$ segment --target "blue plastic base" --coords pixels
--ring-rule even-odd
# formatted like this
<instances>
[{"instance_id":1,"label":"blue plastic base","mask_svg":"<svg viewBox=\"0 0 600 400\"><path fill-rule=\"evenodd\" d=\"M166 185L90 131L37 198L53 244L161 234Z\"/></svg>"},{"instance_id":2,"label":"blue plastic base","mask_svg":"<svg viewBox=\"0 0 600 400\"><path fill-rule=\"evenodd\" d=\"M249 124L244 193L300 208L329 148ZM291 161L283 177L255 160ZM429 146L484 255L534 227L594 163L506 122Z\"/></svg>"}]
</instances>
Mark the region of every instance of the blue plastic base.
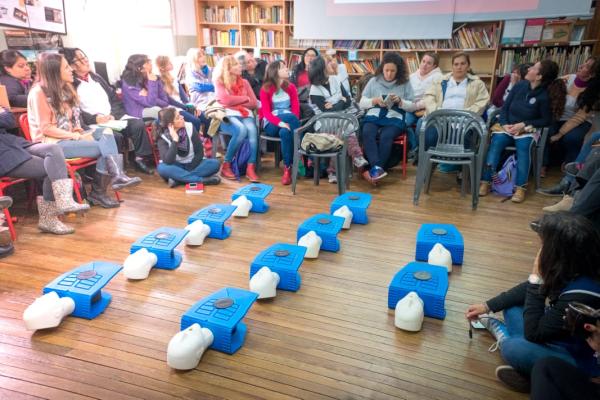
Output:
<instances>
[{"instance_id":1,"label":"blue plastic base","mask_svg":"<svg viewBox=\"0 0 600 400\"><path fill-rule=\"evenodd\" d=\"M133 243L130 249L130 254L134 253L142 248L146 249L157 256L157 262L153 268L161 269L172 270L180 266L182 259L182 254L175 249L188 233L188 230L168 227L162 227L144 236Z\"/></svg>"},{"instance_id":2,"label":"blue plastic base","mask_svg":"<svg viewBox=\"0 0 600 400\"><path fill-rule=\"evenodd\" d=\"M448 224L423 224L417 234L417 239L415 259L419 261L428 261L428 254L436 243L440 243L451 253L453 265L462 265L464 253L464 241L462 235L454 225Z\"/></svg>"},{"instance_id":3,"label":"blue plastic base","mask_svg":"<svg viewBox=\"0 0 600 400\"><path fill-rule=\"evenodd\" d=\"M243 195L247 197L251 201L252 205L250 211L257 213L264 213L268 211L269 207L265 200L266 198L271 192L273 188L271 185L256 183L252 183L241 188L236 191L232 196L232 201Z\"/></svg>"},{"instance_id":4,"label":"blue plastic base","mask_svg":"<svg viewBox=\"0 0 600 400\"><path fill-rule=\"evenodd\" d=\"M268 267L271 271L275 272L279 275L280 279L277 289L292 291L298 291L301 285L301 277L298 271L302 264L306 251L305 247L282 243L277 243L264 250L256 256L250 267L250 279L264 266Z\"/></svg>"},{"instance_id":5,"label":"blue plastic base","mask_svg":"<svg viewBox=\"0 0 600 400\"><path fill-rule=\"evenodd\" d=\"M330 213L333 214L338 209L345 205L351 210L353 214L352 223L357 224L368 224L368 219L367 210L370 205L372 198L370 194L358 192L346 192L346 193L335 198L331 204L330 209Z\"/></svg>"},{"instance_id":6,"label":"blue plastic base","mask_svg":"<svg viewBox=\"0 0 600 400\"><path fill-rule=\"evenodd\" d=\"M344 218L330 215L328 214L316 214L305 221L300 225L297 231L297 241L308 232L313 231L322 239L322 243L320 249L325 251L336 252L340 250L340 243L337 237L337 235L343 227Z\"/></svg>"},{"instance_id":7,"label":"blue plastic base","mask_svg":"<svg viewBox=\"0 0 600 400\"><path fill-rule=\"evenodd\" d=\"M75 309L71 315L77 317L89 319L93 319L102 313L110 303L112 297L109 293L103 292L100 290L123 268L119 265L107 262L96 261L82 265L70 271L63 274L44 287L43 292L45 294L54 291L61 297L71 297L75 303Z\"/></svg>"},{"instance_id":8,"label":"blue plastic base","mask_svg":"<svg viewBox=\"0 0 600 400\"><path fill-rule=\"evenodd\" d=\"M446 315L445 304L445 299L449 285L448 280L448 274L446 268L418 262L411 262L397 272L390 283L388 293L388 308L395 309L397 302L404 297L410 292L415 291L424 302L424 310L425 316L440 319L444 319Z\"/></svg>"},{"instance_id":9,"label":"blue plastic base","mask_svg":"<svg viewBox=\"0 0 600 400\"><path fill-rule=\"evenodd\" d=\"M225 225L225 224L237 207L235 206L224 204L212 204L195 212L188 217L188 225L198 220L200 220L211 228L211 232L207 237L222 240L227 239L231 234L232 230L231 227Z\"/></svg>"},{"instance_id":10,"label":"blue plastic base","mask_svg":"<svg viewBox=\"0 0 600 400\"><path fill-rule=\"evenodd\" d=\"M257 294L246 290L235 288L224 288L202 299L190 307L182 316L180 328L183 330L195 323L199 323L202 327L210 329L214 336L214 340L210 348L229 354L235 353L243 344L247 330L246 325L241 321L258 296Z\"/></svg>"}]
</instances>

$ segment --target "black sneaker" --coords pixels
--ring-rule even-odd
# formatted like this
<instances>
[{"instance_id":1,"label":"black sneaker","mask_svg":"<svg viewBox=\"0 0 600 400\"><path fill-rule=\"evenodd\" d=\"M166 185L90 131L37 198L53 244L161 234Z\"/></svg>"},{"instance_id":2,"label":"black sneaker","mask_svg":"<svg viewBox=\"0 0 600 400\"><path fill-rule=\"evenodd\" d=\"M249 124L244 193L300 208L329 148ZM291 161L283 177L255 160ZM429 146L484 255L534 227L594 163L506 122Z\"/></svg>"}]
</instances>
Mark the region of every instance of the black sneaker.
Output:
<instances>
[{"instance_id":1,"label":"black sneaker","mask_svg":"<svg viewBox=\"0 0 600 400\"><path fill-rule=\"evenodd\" d=\"M221 182L221 178L217 175L216 174L209 177L203 179L202 181L204 185L216 185L220 183Z\"/></svg>"},{"instance_id":2,"label":"black sneaker","mask_svg":"<svg viewBox=\"0 0 600 400\"><path fill-rule=\"evenodd\" d=\"M495 373L496 377L503 383L510 388L515 391L523 393L529 393L531 389L530 381L529 377L523 375L515 370L512 366L508 365L502 365L496 368Z\"/></svg>"}]
</instances>

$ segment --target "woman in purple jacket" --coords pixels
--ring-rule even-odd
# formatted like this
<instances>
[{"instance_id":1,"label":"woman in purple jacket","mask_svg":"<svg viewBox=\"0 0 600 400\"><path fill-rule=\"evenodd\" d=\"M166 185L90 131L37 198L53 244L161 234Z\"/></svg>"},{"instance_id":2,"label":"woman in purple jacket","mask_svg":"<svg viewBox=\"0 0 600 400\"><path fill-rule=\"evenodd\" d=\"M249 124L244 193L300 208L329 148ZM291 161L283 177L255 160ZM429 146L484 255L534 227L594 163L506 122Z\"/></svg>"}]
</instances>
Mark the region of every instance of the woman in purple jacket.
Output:
<instances>
[{"instance_id":1,"label":"woman in purple jacket","mask_svg":"<svg viewBox=\"0 0 600 400\"><path fill-rule=\"evenodd\" d=\"M147 108L157 107L164 108L172 104L168 95L165 90L162 81L152 71L152 62L146 55L140 54L134 54L129 57L127 64L121 76L121 85L123 96L123 101L127 114L137 118L143 118L143 110ZM189 113L184 109L180 109L179 112L183 116L185 121L190 122L199 132L201 127L202 121L193 114Z\"/></svg>"}]
</instances>

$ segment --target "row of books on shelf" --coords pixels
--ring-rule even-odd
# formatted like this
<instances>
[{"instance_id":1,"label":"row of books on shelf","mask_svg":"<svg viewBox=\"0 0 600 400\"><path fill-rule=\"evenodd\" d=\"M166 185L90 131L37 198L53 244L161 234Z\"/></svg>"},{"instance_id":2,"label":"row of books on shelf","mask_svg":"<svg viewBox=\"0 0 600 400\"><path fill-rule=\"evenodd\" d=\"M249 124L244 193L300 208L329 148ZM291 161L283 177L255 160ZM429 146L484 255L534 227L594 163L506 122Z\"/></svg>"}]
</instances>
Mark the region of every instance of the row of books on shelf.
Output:
<instances>
[{"instance_id":1,"label":"row of books on shelf","mask_svg":"<svg viewBox=\"0 0 600 400\"><path fill-rule=\"evenodd\" d=\"M498 36L499 30L497 24L493 24L488 26L476 26L472 27L462 26L459 29L455 29L452 37L452 41L454 48L469 49L486 49L495 47L498 40Z\"/></svg>"},{"instance_id":2,"label":"row of books on shelf","mask_svg":"<svg viewBox=\"0 0 600 400\"><path fill-rule=\"evenodd\" d=\"M333 48L350 49L376 49L374 50L380 49L381 41L377 40L333 40Z\"/></svg>"},{"instance_id":3,"label":"row of books on shelf","mask_svg":"<svg viewBox=\"0 0 600 400\"><path fill-rule=\"evenodd\" d=\"M283 22L283 7L281 6L264 7L252 4L246 8L246 21L253 23L265 23L278 24Z\"/></svg>"},{"instance_id":4,"label":"row of books on shelf","mask_svg":"<svg viewBox=\"0 0 600 400\"><path fill-rule=\"evenodd\" d=\"M449 49L453 48L451 40L447 39L426 39L424 40L385 40L383 44L384 44L384 49L397 50L427 49Z\"/></svg>"},{"instance_id":5,"label":"row of books on shelf","mask_svg":"<svg viewBox=\"0 0 600 400\"><path fill-rule=\"evenodd\" d=\"M220 6L214 5L212 6L205 6L203 10L203 17L205 22L212 23L239 23L239 10L237 6Z\"/></svg>"},{"instance_id":6,"label":"row of books on shelf","mask_svg":"<svg viewBox=\"0 0 600 400\"><path fill-rule=\"evenodd\" d=\"M226 31L208 28L203 28L202 31L203 36L203 40L205 44L209 44L216 46L240 46L240 39L239 30L235 29L225 30Z\"/></svg>"},{"instance_id":7,"label":"row of books on shelf","mask_svg":"<svg viewBox=\"0 0 600 400\"><path fill-rule=\"evenodd\" d=\"M280 48L284 47L283 39L284 39L283 33L279 31L265 30L258 28L254 31L243 31L243 42L245 46L273 48L275 47Z\"/></svg>"},{"instance_id":8,"label":"row of books on shelf","mask_svg":"<svg viewBox=\"0 0 600 400\"><path fill-rule=\"evenodd\" d=\"M548 48L544 47L528 48L524 51L508 50L503 50L501 56L501 63L498 70L498 75L503 75L511 73L513 66L525 63L534 63L540 60L549 59L558 63L561 75L575 73L578 66L587 60L592 54L592 46L577 46L579 47L568 48L554 47Z\"/></svg>"},{"instance_id":9,"label":"row of books on shelf","mask_svg":"<svg viewBox=\"0 0 600 400\"><path fill-rule=\"evenodd\" d=\"M261 53L259 58L269 63L274 61L283 59L283 55L281 53L269 52L261 52ZM206 55L207 66L213 67L217 64L219 60L228 55L227 53L217 53L210 55Z\"/></svg>"},{"instance_id":10,"label":"row of books on shelf","mask_svg":"<svg viewBox=\"0 0 600 400\"><path fill-rule=\"evenodd\" d=\"M290 34L288 42L290 47L301 48L315 47L313 48L331 48L331 40L313 39L295 39Z\"/></svg>"}]
</instances>

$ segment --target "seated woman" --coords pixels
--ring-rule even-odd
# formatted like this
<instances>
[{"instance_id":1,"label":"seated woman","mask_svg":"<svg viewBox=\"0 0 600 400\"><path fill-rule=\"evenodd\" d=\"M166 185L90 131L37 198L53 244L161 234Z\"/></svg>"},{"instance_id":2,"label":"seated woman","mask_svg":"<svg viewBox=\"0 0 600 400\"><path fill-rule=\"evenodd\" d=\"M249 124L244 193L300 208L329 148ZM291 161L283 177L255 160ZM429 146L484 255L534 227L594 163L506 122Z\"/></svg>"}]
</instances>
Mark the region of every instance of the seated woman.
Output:
<instances>
[{"instance_id":1,"label":"seated woman","mask_svg":"<svg viewBox=\"0 0 600 400\"><path fill-rule=\"evenodd\" d=\"M89 60L84 52L78 48L63 48L62 53L74 72L74 83L80 103L83 121L89 125L104 123L116 119L121 119L126 113L123 103L112 86L99 75L92 71ZM148 174L153 174L152 170L146 163L146 159L152 156L152 148L146 132L143 120L136 118L127 118L126 127L119 133L132 140L135 156L134 165L138 171ZM115 134L118 143L121 139Z\"/></svg>"},{"instance_id":2,"label":"seated woman","mask_svg":"<svg viewBox=\"0 0 600 400\"><path fill-rule=\"evenodd\" d=\"M62 149L57 144L32 143L19 136L7 133L5 129L14 126L14 118L10 111L0 108L0 155L0 176L5 176L13 178L22 178L43 179L43 196L38 196L37 201L39 216L38 228L42 231L57 234L66 234L73 233L74 229L62 223L57 216L69 212L83 212L89 209L89 204L79 204L74 201L72 196L73 182L68 176L64 157Z\"/></svg>"},{"instance_id":3,"label":"seated woman","mask_svg":"<svg viewBox=\"0 0 600 400\"><path fill-rule=\"evenodd\" d=\"M594 228L591 222L582 216L564 212L544 216L540 223L539 234L541 241L541 247L533 264L533 270L528 280L483 303L470 305L465 314L470 321L478 319L496 338L503 359L508 365L499 366L496 370L496 377L515 390L526 391L529 385L529 376L536 361L545 357L554 356L580 368L590 376L598 376L600 372L593 350L587 346L584 339L572 337L564 325L565 310L570 302L579 302L595 309L600 308L600 271L597 264L600 259L600 235ZM504 322L485 314L503 311Z\"/></svg>"},{"instance_id":4,"label":"seated woman","mask_svg":"<svg viewBox=\"0 0 600 400\"><path fill-rule=\"evenodd\" d=\"M38 83L31 89L28 99L28 118L32 142L37 143L55 143L59 145L67 158L82 157L97 158L96 172L92 186L92 191L88 196L88 202L107 208L119 207L119 202L111 199L106 192L108 185L112 183L112 187L115 191L141 183L141 178L129 178L122 170L122 159L119 155L114 137L111 130L101 128L91 129L82 123L78 97L72 85L74 79L72 70L63 55L48 53L42 53L38 60Z\"/></svg>"},{"instance_id":5,"label":"seated woman","mask_svg":"<svg viewBox=\"0 0 600 400\"><path fill-rule=\"evenodd\" d=\"M470 66L470 58L468 54L460 51L452 56L452 72L435 79L431 86L427 89L423 98L425 105L425 116L439 109L452 109L469 111L479 115L482 115L489 101L489 95L485 83L477 76L471 73ZM426 131L424 149L426 150L437 143L437 132L434 128L430 128ZM454 172L461 168L458 166L441 164L439 169L443 172ZM421 120L417 126L417 132L420 131Z\"/></svg>"},{"instance_id":6,"label":"seated woman","mask_svg":"<svg viewBox=\"0 0 600 400\"><path fill-rule=\"evenodd\" d=\"M9 102L12 107L27 107L27 98L31 85L31 70L24 55L16 50L7 49L0 52L0 83L6 87Z\"/></svg>"},{"instance_id":7,"label":"seated woman","mask_svg":"<svg viewBox=\"0 0 600 400\"><path fill-rule=\"evenodd\" d=\"M290 77L290 81L295 85L298 91L301 113L301 119L306 119L311 117L314 115L314 111L309 104L309 98L310 82L308 73L312 60L316 58L319 54L317 49L310 47L305 49L299 62L295 66Z\"/></svg>"},{"instance_id":8,"label":"seated woman","mask_svg":"<svg viewBox=\"0 0 600 400\"><path fill-rule=\"evenodd\" d=\"M515 66L510 74L506 74L495 89L492 96L491 101L492 105L487 110L488 115L495 110L502 108L502 107L510 92L516 83L524 79L529 69L534 64L530 63L519 64Z\"/></svg>"},{"instance_id":9,"label":"seated woman","mask_svg":"<svg viewBox=\"0 0 600 400\"><path fill-rule=\"evenodd\" d=\"M193 114L185 111L185 105L173 101L168 95L161 80L156 75L152 73L152 62L146 55L140 54L135 54L129 57L127 64L121 76L123 97L123 102L128 115L138 118L143 118L143 109L157 107L162 108L167 107L173 103L179 108L182 115L187 122L191 122L196 130L200 131L201 127L202 121Z\"/></svg>"},{"instance_id":10,"label":"seated woman","mask_svg":"<svg viewBox=\"0 0 600 400\"><path fill-rule=\"evenodd\" d=\"M348 73L344 64L338 64L337 60L335 56L335 50L333 50L331 54L326 54L322 57L326 60L327 72L329 76L335 76L344 88L348 94L352 97L352 93L350 85L349 77Z\"/></svg>"},{"instance_id":11,"label":"seated woman","mask_svg":"<svg viewBox=\"0 0 600 400\"><path fill-rule=\"evenodd\" d=\"M231 168L231 163L244 139L248 138L250 146L250 155L246 171L246 177L252 182L259 182L255 167L258 147L258 134L253 112L257 107L257 100L249 83L241 77L242 72L241 65L234 56L229 55L222 58L214 71L213 80L217 100L225 109L231 123L221 123L221 131L232 136L223 161L221 176L227 179L237 179Z\"/></svg>"},{"instance_id":12,"label":"seated woman","mask_svg":"<svg viewBox=\"0 0 600 400\"><path fill-rule=\"evenodd\" d=\"M310 92L310 102L316 115L325 112L356 112L355 108L349 109L352 105L352 99L351 94L347 92L344 86L338 79L336 75L330 75L334 71L327 64L324 57L319 56L311 62L309 73L311 85ZM355 134L352 134L347 137L347 149L348 155L352 158L353 164L358 168L362 168L369 164L363 154ZM330 183L337 183L337 178L332 163L328 168L328 178Z\"/></svg>"},{"instance_id":13,"label":"seated woman","mask_svg":"<svg viewBox=\"0 0 600 400\"><path fill-rule=\"evenodd\" d=\"M217 174L219 170L219 161L215 159L204 159L203 147L198 133L191 124L185 121L177 109L171 107L160 110L158 121L160 129L157 133L157 143L161 160L157 168L159 175L166 180L171 188L181 183L197 183L201 182L207 185L214 185L220 183L220 179Z\"/></svg>"},{"instance_id":14,"label":"seated woman","mask_svg":"<svg viewBox=\"0 0 600 400\"><path fill-rule=\"evenodd\" d=\"M585 129L589 129L587 122L595 112L600 111L600 62L597 62L593 76L587 83L585 90L578 95L576 104L578 110L569 120L563 123L558 133L550 137L550 142L558 142L567 138L564 136L578 130L580 126ZM598 145L596 144L600 139L600 132L595 132L589 136L577 152L575 159L571 161L575 163L577 167L583 164L591 149L592 145ZM539 190L540 193L551 196L559 196L568 191L569 187L574 180L572 176L566 174L558 184L548 189ZM568 165L565 165L565 171L568 171Z\"/></svg>"},{"instance_id":15,"label":"seated woman","mask_svg":"<svg viewBox=\"0 0 600 400\"><path fill-rule=\"evenodd\" d=\"M363 119L362 136L362 141L369 164L371 168L363 173L364 178L374 183L387 175L385 170L392 149L392 145L396 137L400 136L406 130L405 113L414 111L417 107L413 101L414 97L412 88L408 79L408 72L405 62L399 54L394 52L384 53L382 61L378 67L374 77L370 79L363 91L359 104L360 108L366 110L366 114Z\"/></svg>"},{"instance_id":16,"label":"seated woman","mask_svg":"<svg viewBox=\"0 0 600 400\"><path fill-rule=\"evenodd\" d=\"M207 65L205 50L198 48L190 48L187 53L187 62L185 70L185 83L189 91L191 103L195 105L196 109L200 112L203 113L208 103L214 99L215 95L214 86L212 82L212 68Z\"/></svg>"},{"instance_id":17,"label":"seated woman","mask_svg":"<svg viewBox=\"0 0 600 400\"><path fill-rule=\"evenodd\" d=\"M589 111L582 110L578 102L579 97L586 89L589 85L591 81L600 70L600 62L594 57L590 57L583 64L579 65L576 74L570 74L563 77L567 88L567 95L565 100L564 111L559 120L553 124L550 140L550 145L545 147L544 165L542 173L544 177L548 165L550 165L551 147L555 148L559 154L560 162L567 163L574 161L584 141L585 137L592 125L593 114Z\"/></svg>"},{"instance_id":18,"label":"seated woman","mask_svg":"<svg viewBox=\"0 0 600 400\"><path fill-rule=\"evenodd\" d=\"M492 179L497 170L501 155L505 148L512 145L516 146L517 165L516 188L511 200L516 203L520 203L525 200L526 186L529 175L531 146L539 139L538 129L548 126L561 115L564 107L564 82L556 80L558 73L558 65L551 60L543 60L530 67L523 81L518 82L511 91L502 108L498 124L492 128L492 137L485 163L479 193L482 197L489 193Z\"/></svg>"},{"instance_id":19,"label":"seated woman","mask_svg":"<svg viewBox=\"0 0 600 400\"><path fill-rule=\"evenodd\" d=\"M408 149L411 153L410 158L414 158L414 154L418 144L418 139L414 128L420 119L424 115L425 109L425 104L423 100L425 92L433 82L436 79L442 76L442 72L439 66L439 54L432 52L427 52L422 56L418 70L412 73L409 77L414 95L414 101L416 104L416 108L415 112L407 112L405 121L407 126Z\"/></svg>"},{"instance_id":20,"label":"seated woman","mask_svg":"<svg viewBox=\"0 0 600 400\"><path fill-rule=\"evenodd\" d=\"M276 60L269 64L266 70L264 81L260 94L261 107L259 111L259 116L265 132L269 136L281 138L281 151L284 163L284 169L281 181L283 185L287 185L291 184L291 168L293 160L294 151L293 144L293 137L294 131L300 127L300 112L298 96L295 85L288 81L288 70L284 61L280 60Z\"/></svg>"}]
</instances>

